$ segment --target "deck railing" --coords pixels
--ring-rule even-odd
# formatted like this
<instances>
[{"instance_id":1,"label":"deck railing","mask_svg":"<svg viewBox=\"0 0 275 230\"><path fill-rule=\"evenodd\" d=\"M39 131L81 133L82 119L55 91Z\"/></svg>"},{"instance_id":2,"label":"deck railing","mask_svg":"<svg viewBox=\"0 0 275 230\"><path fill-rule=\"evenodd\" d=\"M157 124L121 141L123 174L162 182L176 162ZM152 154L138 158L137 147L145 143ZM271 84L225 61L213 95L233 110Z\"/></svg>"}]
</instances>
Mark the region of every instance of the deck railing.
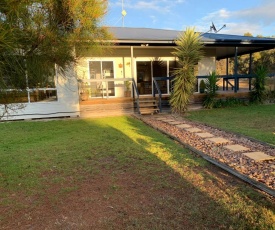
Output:
<instances>
[{"instance_id":1,"label":"deck railing","mask_svg":"<svg viewBox=\"0 0 275 230\"><path fill-rule=\"evenodd\" d=\"M119 87L120 88L124 88L123 92L126 92L127 89L126 82L131 82L134 80L131 78L106 78L102 79L83 79L79 80L80 84L79 86L80 90L80 94L87 93L92 97L104 97L108 98L111 96L115 96L115 88Z\"/></svg>"},{"instance_id":2,"label":"deck railing","mask_svg":"<svg viewBox=\"0 0 275 230\"><path fill-rule=\"evenodd\" d=\"M19 103L25 103L42 102L46 102L57 101L57 89L55 88L50 88L44 87L46 88L37 88L17 89L5 89L0 91L0 104Z\"/></svg>"}]
</instances>

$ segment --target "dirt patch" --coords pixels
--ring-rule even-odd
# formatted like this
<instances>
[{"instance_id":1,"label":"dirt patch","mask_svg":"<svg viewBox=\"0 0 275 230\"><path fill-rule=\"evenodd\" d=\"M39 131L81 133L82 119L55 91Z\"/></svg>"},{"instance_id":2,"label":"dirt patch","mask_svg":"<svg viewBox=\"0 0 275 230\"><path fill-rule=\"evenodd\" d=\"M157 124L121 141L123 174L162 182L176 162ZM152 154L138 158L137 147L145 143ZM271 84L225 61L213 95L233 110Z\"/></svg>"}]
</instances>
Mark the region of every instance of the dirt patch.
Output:
<instances>
[{"instance_id":1,"label":"dirt patch","mask_svg":"<svg viewBox=\"0 0 275 230\"><path fill-rule=\"evenodd\" d=\"M192 229L195 222L199 228L207 227L210 228L222 228L226 225L227 221L233 221L227 218L226 210L207 195L188 182L184 180L176 173L168 169L160 172L154 175L145 175L142 173L133 173L129 168L122 170L110 170L102 169L99 175L87 177L76 183L70 182L70 177L66 179L62 186L58 184L48 186L44 192L38 195L30 196L23 196L21 193L14 195L14 203L0 208L1 213L6 212L5 217L2 221L0 229L94 229ZM208 182L208 190L213 190L213 194L218 197L217 188L224 186L227 179L230 184L232 179L220 172L220 179L224 182ZM208 173L217 173L217 169L212 167L207 169ZM199 167L195 169L199 172L203 169ZM15 202L20 205L15 210ZM211 208L211 215L207 210ZM217 214L225 212L223 216ZM223 225L221 222L221 217L223 220Z\"/></svg>"},{"instance_id":2,"label":"dirt patch","mask_svg":"<svg viewBox=\"0 0 275 230\"><path fill-rule=\"evenodd\" d=\"M15 212L6 213L6 218L2 221L0 229L128 229L142 229L151 226L153 227L162 223L166 226L167 222L177 218L176 207L171 210L172 204L166 205L167 201L171 201L175 204L185 196L183 191L171 189L170 185L165 188L160 186L153 186L157 183L149 179L127 172L121 171L117 174L112 171L102 170L100 174L95 177L90 177L76 184L65 183L67 188L75 188L75 191L71 191L61 192L64 187L57 185L52 185L44 191L44 195L31 196L24 196L21 194L14 194L14 202L21 205ZM166 174L169 176L169 183L175 183L174 186L179 186L179 179L177 175ZM0 208L2 213L8 210L9 206L14 209L14 205L10 204L5 207ZM185 226L189 226L188 218L180 217ZM161 199L162 203L158 203Z\"/></svg>"}]
</instances>

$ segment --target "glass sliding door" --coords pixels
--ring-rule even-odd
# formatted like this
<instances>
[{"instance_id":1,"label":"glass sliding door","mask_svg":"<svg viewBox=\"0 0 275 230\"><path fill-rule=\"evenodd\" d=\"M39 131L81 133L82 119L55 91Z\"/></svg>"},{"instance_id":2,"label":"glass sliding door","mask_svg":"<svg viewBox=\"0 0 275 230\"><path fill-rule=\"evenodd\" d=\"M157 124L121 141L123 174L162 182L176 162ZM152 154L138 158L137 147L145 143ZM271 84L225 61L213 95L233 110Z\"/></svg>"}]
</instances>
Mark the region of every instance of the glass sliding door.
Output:
<instances>
[{"instance_id":1,"label":"glass sliding door","mask_svg":"<svg viewBox=\"0 0 275 230\"><path fill-rule=\"evenodd\" d=\"M152 94L152 74L151 61L137 61L136 65L137 67L137 85L138 91L140 95Z\"/></svg>"},{"instance_id":2,"label":"glass sliding door","mask_svg":"<svg viewBox=\"0 0 275 230\"><path fill-rule=\"evenodd\" d=\"M164 61L160 59L152 62L153 70L153 77L167 77L167 61ZM166 94L168 93L167 84L168 81L166 80L158 80L157 82L159 87L162 94Z\"/></svg>"},{"instance_id":3,"label":"glass sliding door","mask_svg":"<svg viewBox=\"0 0 275 230\"><path fill-rule=\"evenodd\" d=\"M137 61L136 63L137 75L137 84L138 90L140 95L152 94L153 82L153 77L168 77L169 75L169 66L168 66L170 62L166 60L161 60L160 58L152 61ZM162 94L166 94L169 93L168 86L169 88L169 81L167 80L157 80L160 89Z\"/></svg>"},{"instance_id":4,"label":"glass sliding door","mask_svg":"<svg viewBox=\"0 0 275 230\"><path fill-rule=\"evenodd\" d=\"M92 80L89 84L88 89L89 87L89 93L91 97L104 97L115 96L115 90L114 85L115 87L114 81L110 81L109 79L110 79L114 79L114 68L113 61L89 61L89 67L90 79ZM105 81L105 79L108 79L108 80L109 81Z\"/></svg>"}]
</instances>

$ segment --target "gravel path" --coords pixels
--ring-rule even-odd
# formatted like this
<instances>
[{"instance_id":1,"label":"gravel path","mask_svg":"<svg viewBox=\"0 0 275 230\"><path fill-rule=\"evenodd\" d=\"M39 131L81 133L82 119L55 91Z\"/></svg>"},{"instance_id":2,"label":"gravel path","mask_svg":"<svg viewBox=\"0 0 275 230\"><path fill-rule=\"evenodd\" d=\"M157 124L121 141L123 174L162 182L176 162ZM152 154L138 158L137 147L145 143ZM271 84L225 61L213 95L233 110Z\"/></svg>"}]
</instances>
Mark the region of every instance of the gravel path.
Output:
<instances>
[{"instance_id":1,"label":"gravel path","mask_svg":"<svg viewBox=\"0 0 275 230\"><path fill-rule=\"evenodd\" d=\"M251 140L245 137L219 130L215 128L189 121L189 120L170 114L166 115L139 116L138 118L157 129L161 130L163 132L173 136L185 143L200 151L214 159L225 164L239 172L255 180L264 184L268 187L274 190L275 188L275 159L271 160L257 161L248 157L243 153L252 152L263 152L271 157L275 157L275 148L266 144ZM200 137L198 133L204 133L206 132L211 134L215 137L223 138L229 141L228 143L215 143L209 140L205 137ZM242 150L237 151L226 148L229 145L240 145L248 149ZM192 130L186 128L182 128L183 124L190 125L190 128L197 128L201 130Z\"/></svg>"}]
</instances>

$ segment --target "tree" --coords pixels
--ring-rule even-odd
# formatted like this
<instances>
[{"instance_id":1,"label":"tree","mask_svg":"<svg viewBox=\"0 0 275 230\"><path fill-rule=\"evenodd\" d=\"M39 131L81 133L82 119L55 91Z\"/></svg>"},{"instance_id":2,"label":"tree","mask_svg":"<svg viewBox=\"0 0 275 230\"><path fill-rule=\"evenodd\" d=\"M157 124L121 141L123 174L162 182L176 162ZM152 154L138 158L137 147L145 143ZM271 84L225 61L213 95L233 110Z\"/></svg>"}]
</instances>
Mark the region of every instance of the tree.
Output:
<instances>
[{"instance_id":1,"label":"tree","mask_svg":"<svg viewBox=\"0 0 275 230\"><path fill-rule=\"evenodd\" d=\"M187 110L187 106L189 102L190 98L193 93L196 81L195 68L203 55L202 49L203 45L200 40L200 34L195 32L193 28L187 28L185 32L180 35L176 41L177 46L173 54L178 58L178 63L180 67L175 69L174 74L175 78L173 80L173 87L170 99L170 104L172 108L172 112L177 113L182 113Z\"/></svg>"},{"instance_id":2,"label":"tree","mask_svg":"<svg viewBox=\"0 0 275 230\"><path fill-rule=\"evenodd\" d=\"M6 89L10 88L22 90L27 88L44 87L51 84L50 79L55 75L55 66L58 66L60 70L64 70L71 64L76 62L81 52L75 52L75 48L80 50L89 47L94 47L103 44L101 41L108 39L109 35L106 29L100 25L101 21L106 13L107 5L107 0L1 0L0 7L0 87L2 98L7 96ZM4 103L2 99L0 98L0 103Z\"/></svg>"}]
</instances>

